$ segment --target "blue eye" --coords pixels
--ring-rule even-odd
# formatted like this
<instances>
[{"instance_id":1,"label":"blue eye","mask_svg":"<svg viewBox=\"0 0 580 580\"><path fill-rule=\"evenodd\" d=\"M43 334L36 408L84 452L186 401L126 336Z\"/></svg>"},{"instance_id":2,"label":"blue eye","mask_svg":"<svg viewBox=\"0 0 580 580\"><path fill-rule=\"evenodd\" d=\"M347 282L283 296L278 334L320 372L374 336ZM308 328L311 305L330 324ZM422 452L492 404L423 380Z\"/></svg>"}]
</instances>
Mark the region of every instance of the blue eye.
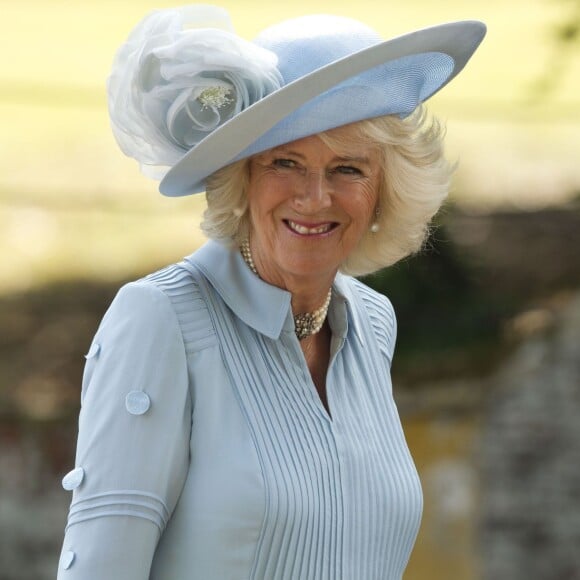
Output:
<instances>
[{"instance_id":1,"label":"blue eye","mask_svg":"<svg viewBox=\"0 0 580 580\"><path fill-rule=\"evenodd\" d=\"M362 175L362 171L357 168L352 166L339 166L334 169L334 172L344 175L357 176Z\"/></svg>"},{"instance_id":2,"label":"blue eye","mask_svg":"<svg viewBox=\"0 0 580 580\"><path fill-rule=\"evenodd\" d=\"M275 159L272 163L274 166L278 168L291 169L296 167L296 162L290 159L282 158L278 158L280 159Z\"/></svg>"}]
</instances>

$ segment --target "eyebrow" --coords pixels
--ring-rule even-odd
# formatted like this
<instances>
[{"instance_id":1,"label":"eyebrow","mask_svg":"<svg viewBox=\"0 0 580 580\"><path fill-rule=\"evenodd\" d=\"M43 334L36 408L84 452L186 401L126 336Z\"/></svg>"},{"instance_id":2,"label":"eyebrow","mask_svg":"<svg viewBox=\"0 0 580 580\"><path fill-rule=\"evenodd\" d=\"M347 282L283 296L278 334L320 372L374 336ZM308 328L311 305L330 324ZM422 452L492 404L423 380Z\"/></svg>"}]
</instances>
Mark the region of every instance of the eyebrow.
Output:
<instances>
[{"instance_id":1,"label":"eyebrow","mask_svg":"<svg viewBox=\"0 0 580 580\"><path fill-rule=\"evenodd\" d=\"M334 159L338 161L349 162L353 162L363 164L370 164L370 157L366 156L338 156Z\"/></svg>"}]
</instances>

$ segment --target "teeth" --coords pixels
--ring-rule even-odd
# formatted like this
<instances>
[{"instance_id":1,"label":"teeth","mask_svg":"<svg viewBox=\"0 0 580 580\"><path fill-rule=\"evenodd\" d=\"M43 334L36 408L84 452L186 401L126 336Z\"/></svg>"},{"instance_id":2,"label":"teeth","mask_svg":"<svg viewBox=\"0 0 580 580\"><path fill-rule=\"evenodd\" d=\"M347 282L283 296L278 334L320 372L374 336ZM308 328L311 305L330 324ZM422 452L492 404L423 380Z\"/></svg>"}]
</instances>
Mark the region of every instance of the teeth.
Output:
<instances>
[{"instance_id":1,"label":"teeth","mask_svg":"<svg viewBox=\"0 0 580 580\"><path fill-rule=\"evenodd\" d=\"M291 229L300 234L305 235L319 234L324 233L329 231L331 227L330 223L326 224L313 228L309 228L295 222L288 220L287 222Z\"/></svg>"}]
</instances>

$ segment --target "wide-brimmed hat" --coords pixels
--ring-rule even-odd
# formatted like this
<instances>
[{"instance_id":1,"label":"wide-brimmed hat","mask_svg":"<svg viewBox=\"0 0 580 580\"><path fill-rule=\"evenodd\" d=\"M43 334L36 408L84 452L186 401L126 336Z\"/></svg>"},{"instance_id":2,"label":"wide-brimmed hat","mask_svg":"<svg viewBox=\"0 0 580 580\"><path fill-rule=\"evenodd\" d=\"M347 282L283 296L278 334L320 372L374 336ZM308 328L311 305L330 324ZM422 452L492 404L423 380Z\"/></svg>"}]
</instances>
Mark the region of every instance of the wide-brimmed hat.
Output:
<instances>
[{"instance_id":1,"label":"wide-brimmed hat","mask_svg":"<svg viewBox=\"0 0 580 580\"><path fill-rule=\"evenodd\" d=\"M478 21L453 22L423 29L386 41L370 28L353 19L324 15L307 16L284 21L265 30L252 42L241 40L231 31L226 13L220 9L204 6L157 12L145 19L119 51L109 83L109 108L114 132L123 150L140 161L142 169L148 166L170 166L160 184L160 192L169 196L182 196L204 191L206 178L222 167L273 147L357 121L385 115L407 116L449 82L461 71L484 37L486 26ZM194 28L201 15L217 23L219 28ZM127 62L132 61L132 74L127 73Z\"/></svg>"}]
</instances>

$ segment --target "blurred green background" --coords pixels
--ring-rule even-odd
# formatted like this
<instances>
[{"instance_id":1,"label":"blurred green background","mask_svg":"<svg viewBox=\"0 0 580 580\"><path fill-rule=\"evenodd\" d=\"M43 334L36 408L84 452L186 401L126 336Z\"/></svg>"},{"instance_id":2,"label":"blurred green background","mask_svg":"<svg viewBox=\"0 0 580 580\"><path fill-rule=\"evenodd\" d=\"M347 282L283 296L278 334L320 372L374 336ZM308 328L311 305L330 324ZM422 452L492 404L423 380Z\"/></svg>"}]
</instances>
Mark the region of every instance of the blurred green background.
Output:
<instances>
[{"instance_id":1,"label":"blurred green background","mask_svg":"<svg viewBox=\"0 0 580 580\"><path fill-rule=\"evenodd\" d=\"M238 32L247 39L278 20L310 13L328 12L357 18L378 30L386 38L436 23L474 18L487 22L489 34L464 73L430 102L429 110L447 123L449 157L459 162L451 199L425 253L367 281L391 297L399 314L399 341L395 388L410 445L425 484L426 508L422 529L405 578L411 580L517 578L509 573L493 576L487 563L491 547L484 509L488 487L485 441L496 403L502 366L526 343L548 340L579 289L580 97L580 2L576 0L414 0L406 2L298 0L290 3L224 1ZM175 2L128 0L1 1L0 150L0 580L24 580L53 578L69 496L59 488L59 478L72 467L83 354L115 289L124 282L189 254L204 240L198 228L204 198L166 199L157 193L156 184L141 176L136 163L122 156L110 132L106 107L105 82L115 50L148 10L173 6ZM580 578L580 565L560 578Z\"/></svg>"}]
</instances>

